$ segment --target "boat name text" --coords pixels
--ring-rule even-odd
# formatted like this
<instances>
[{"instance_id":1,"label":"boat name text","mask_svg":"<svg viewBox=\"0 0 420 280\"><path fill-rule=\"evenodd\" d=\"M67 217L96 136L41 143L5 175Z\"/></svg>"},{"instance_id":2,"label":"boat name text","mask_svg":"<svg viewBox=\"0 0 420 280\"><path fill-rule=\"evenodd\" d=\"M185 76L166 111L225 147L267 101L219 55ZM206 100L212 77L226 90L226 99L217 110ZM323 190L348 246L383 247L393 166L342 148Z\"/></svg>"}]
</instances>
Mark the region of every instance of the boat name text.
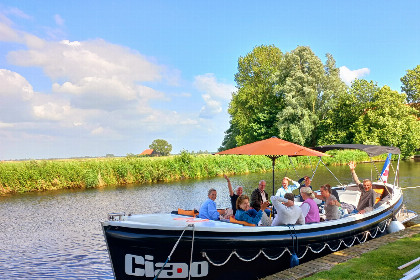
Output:
<instances>
[{"instance_id":1,"label":"boat name text","mask_svg":"<svg viewBox=\"0 0 420 280\"><path fill-rule=\"evenodd\" d=\"M140 256L129 254L125 254L125 273L132 276L151 277L151 278L155 277L164 264L163 262L155 263L153 262L154 256L150 255ZM168 262L160 273L159 278L184 278L188 277L189 267L187 263L170 263ZM208 261L203 261L201 262L192 262L191 267L191 277L203 277L208 275Z\"/></svg>"}]
</instances>

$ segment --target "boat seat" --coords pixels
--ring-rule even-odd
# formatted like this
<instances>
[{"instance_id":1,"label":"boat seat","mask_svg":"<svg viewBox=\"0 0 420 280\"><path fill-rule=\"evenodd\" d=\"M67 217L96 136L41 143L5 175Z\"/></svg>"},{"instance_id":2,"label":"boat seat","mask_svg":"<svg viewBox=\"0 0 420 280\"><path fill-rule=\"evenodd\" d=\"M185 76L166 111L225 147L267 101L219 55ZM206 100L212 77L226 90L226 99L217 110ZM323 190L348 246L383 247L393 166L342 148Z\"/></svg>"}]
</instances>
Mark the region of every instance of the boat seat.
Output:
<instances>
[{"instance_id":1,"label":"boat seat","mask_svg":"<svg viewBox=\"0 0 420 280\"><path fill-rule=\"evenodd\" d=\"M384 189L372 189L376 192L377 196L375 200L375 204L379 202L382 198L383 192L384 194Z\"/></svg>"},{"instance_id":2,"label":"boat seat","mask_svg":"<svg viewBox=\"0 0 420 280\"><path fill-rule=\"evenodd\" d=\"M178 213L176 213L180 215L193 216L198 216L199 212L198 211L194 209L195 210L186 210L178 208Z\"/></svg>"},{"instance_id":3,"label":"boat seat","mask_svg":"<svg viewBox=\"0 0 420 280\"><path fill-rule=\"evenodd\" d=\"M337 192L339 196L340 202L344 202L348 204L354 205L358 205L358 204L361 194L359 191L347 190L337 190Z\"/></svg>"}]
</instances>

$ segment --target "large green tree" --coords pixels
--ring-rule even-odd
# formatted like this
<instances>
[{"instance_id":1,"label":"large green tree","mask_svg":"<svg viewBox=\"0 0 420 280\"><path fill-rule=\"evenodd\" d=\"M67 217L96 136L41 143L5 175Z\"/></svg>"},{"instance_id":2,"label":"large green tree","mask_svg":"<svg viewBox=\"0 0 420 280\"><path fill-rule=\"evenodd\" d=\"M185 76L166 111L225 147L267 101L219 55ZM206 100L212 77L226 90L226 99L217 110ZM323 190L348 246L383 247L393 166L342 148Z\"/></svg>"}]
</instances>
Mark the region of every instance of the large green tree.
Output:
<instances>
[{"instance_id":1,"label":"large green tree","mask_svg":"<svg viewBox=\"0 0 420 280\"><path fill-rule=\"evenodd\" d=\"M161 156L165 156L169 155L172 150L172 145L167 142L166 140L160 139L155 139L157 140L153 140L152 144L149 145L149 148L154 150L156 152Z\"/></svg>"},{"instance_id":2,"label":"large green tree","mask_svg":"<svg viewBox=\"0 0 420 280\"><path fill-rule=\"evenodd\" d=\"M404 76L400 79L403 84L402 87L402 91L407 94L407 101L410 103L416 103L420 102L420 65L417 65L414 69L406 71L406 75Z\"/></svg>"},{"instance_id":3,"label":"large green tree","mask_svg":"<svg viewBox=\"0 0 420 280\"><path fill-rule=\"evenodd\" d=\"M232 95L232 100L228 110L231 116L231 128L227 132L224 143L235 143L241 145L268 138L272 136L278 135L278 130L275 125L277 112L283 108L283 98L275 90L275 82L273 78L273 73L277 71L281 63L282 53L279 49L273 46L267 46L263 45L254 48L253 51L238 59L238 71L235 75L238 91ZM235 137L235 140L228 138Z\"/></svg>"},{"instance_id":4,"label":"large green tree","mask_svg":"<svg viewBox=\"0 0 420 280\"><path fill-rule=\"evenodd\" d=\"M372 144L392 146L400 147L403 157L407 157L413 154L416 149L420 146L420 123L416 116L416 110L407 105L405 101L406 96L390 89L388 86L384 86L373 94L372 101L368 103L364 113L359 116L352 129L354 132L354 143Z\"/></svg>"},{"instance_id":5,"label":"large green tree","mask_svg":"<svg viewBox=\"0 0 420 280\"><path fill-rule=\"evenodd\" d=\"M329 109L334 106L335 99L346 91L346 87L339 77L339 69L336 67L334 58L329 54L326 55L327 59L325 66L322 62L312 51L309 47L298 47L294 50L285 54L280 72L276 73L278 91L282 93L285 105L284 109L278 112L277 117L277 124L280 138L299 144L308 146L315 145L317 138L317 130L319 122L325 118Z\"/></svg>"},{"instance_id":6,"label":"large green tree","mask_svg":"<svg viewBox=\"0 0 420 280\"><path fill-rule=\"evenodd\" d=\"M416 115L416 111L405 103L406 94L401 94L396 91L392 91L388 86L379 87L373 81L359 80L355 80L352 85L347 94L340 96L337 101L336 106L330 110L326 117L320 124L320 132L318 143L320 145L339 143L356 143L377 145L396 146L400 148L404 157L412 155L415 149L420 146L420 123L417 119Z\"/></svg>"},{"instance_id":7,"label":"large green tree","mask_svg":"<svg viewBox=\"0 0 420 280\"><path fill-rule=\"evenodd\" d=\"M334 99L334 103L332 107L325 111L325 117L320 121L318 129L318 136L317 145L324 145L336 143L353 143L355 135L353 129L352 130L354 124L359 118L369 107L373 99L374 94L380 89L373 81L360 80L356 79L347 93L341 94Z\"/></svg>"},{"instance_id":8,"label":"large green tree","mask_svg":"<svg viewBox=\"0 0 420 280\"><path fill-rule=\"evenodd\" d=\"M231 117L230 127L226 132L225 138L219 150L230 148L234 145L241 145L268 138L272 136L278 136L283 139L303 145L312 145L316 142L317 134L317 128L319 121L325 118L326 113L333 105L335 98L346 91L346 87L339 77L339 71L332 56L327 53L325 66L309 47L298 47L289 53L284 54L274 46L258 46L244 57L240 57L238 61L238 72L235 76L238 91L233 94L229 109Z\"/></svg>"}]
</instances>

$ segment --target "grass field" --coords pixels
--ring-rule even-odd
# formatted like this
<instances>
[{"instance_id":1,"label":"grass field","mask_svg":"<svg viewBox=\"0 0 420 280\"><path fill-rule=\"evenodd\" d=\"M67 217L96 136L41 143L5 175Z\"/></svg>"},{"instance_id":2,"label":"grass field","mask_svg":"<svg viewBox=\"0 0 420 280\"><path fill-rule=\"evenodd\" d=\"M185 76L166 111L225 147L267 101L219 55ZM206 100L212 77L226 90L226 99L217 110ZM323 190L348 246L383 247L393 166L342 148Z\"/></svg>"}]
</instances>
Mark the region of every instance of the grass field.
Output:
<instances>
[{"instance_id":1,"label":"grass field","mask_svg":"<svg viewBox=\"0 0 420 280\"><path fill-rule=\"evenodd\" d=\"M359 258L354 258L344 263L335 266L330 270L317 273L310 277L305 278L305 280L324 280L355 279L378 280L391 279L393 280L402 278L404 273L410 270L420 263L420 262L415 263L401 270L398 269L398 267L415 259L420 256L420 234L416 234L411 237L400 239L392 243L387 244L373 251L363 254Z\"/></svg>"}]
</instances>

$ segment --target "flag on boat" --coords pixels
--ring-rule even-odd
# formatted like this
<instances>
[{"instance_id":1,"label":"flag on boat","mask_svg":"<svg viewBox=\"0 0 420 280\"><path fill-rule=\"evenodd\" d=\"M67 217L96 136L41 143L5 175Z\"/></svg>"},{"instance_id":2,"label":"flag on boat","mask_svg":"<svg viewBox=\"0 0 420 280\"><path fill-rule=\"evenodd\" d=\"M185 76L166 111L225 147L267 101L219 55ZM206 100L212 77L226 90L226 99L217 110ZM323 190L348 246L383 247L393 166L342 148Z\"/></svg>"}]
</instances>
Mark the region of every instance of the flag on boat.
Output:
<instances>
[{"instance_id":1,"label":"flag on boat","mask_svg":"<svg viewBox=\"0 0 420 280\"><path fill-rule=\"evenodd\" d=\"M391 153L389 153L386 159L380 176L382 182L387 183L388 176L389 172L389 170L391 159Z\"/></svg>"}]
</instances>

